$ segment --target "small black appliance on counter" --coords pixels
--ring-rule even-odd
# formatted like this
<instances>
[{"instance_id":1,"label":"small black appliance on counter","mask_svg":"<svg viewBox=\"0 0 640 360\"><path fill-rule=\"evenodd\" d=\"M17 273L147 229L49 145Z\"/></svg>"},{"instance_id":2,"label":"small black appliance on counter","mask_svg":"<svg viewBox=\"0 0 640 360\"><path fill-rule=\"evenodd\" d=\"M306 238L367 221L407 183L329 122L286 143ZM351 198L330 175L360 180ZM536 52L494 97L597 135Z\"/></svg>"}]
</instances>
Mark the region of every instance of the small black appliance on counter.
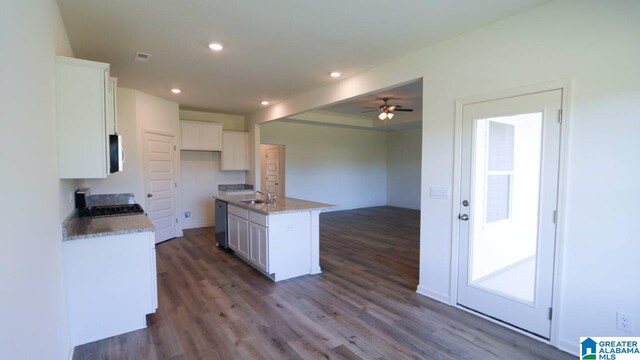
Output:
<instances>
[{"instance_id":1,"label":"small black appliance on counter","mask_svg":"<svg viewBox=\"0 0 640 360\"><path fill-rule=\"evenodd\" d=\"M77 210L80 217L82 217L86 216L86 212L88 208L88 198L90 195L90 189L88 188L81 188L75 191L75 206Z\"/></svg>"}]
</instances>

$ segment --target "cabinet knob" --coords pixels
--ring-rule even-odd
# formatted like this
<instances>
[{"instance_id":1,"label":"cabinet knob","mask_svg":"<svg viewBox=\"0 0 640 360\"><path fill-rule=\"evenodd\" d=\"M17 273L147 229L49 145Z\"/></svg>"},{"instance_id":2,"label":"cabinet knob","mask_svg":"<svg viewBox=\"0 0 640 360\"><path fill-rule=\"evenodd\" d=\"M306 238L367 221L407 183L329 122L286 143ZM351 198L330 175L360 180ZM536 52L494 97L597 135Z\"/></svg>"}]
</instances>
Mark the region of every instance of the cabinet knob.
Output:
<instances>
[{"instance_id":1,"label":"cabinet knob","mask_svg":"<svg viewBox=\"0 0 640 360\"><path fill-rule=\"evenodd\" d=\"M147 195L148 199L149 198L153 197L153 194L149 193Z\"/></svg>"}]
</instances>

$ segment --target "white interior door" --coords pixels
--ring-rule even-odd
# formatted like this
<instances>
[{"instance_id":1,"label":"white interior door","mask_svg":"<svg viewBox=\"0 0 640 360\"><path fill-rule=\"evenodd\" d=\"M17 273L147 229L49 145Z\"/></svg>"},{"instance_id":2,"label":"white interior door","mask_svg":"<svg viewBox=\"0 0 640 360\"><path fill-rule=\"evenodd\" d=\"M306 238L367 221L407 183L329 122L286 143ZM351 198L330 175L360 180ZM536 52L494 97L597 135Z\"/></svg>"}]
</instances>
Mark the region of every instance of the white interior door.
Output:
<instances>
[{"instance_id":1,"label":"white interior door","mask_svg":"<svg viewBox=\"0 0 640 360\"><path fill-rule=\"evenodd\" d=\"M261 188L263 192L266 191L282 196L284 195L284 190L282 185L284 180L283 166L282 161L284 157L282 153L283 149L283 145L261 145L262 160L261 164L262 182Z\"/></svg>"},{"instance_id":2,"label":"white interior door","mask_svg":"<svg viewBox=\"0 0 640 360\"><path fill-rule=\"evenodd\" d=\"M562 91L556 90L467 105L463 107L463 124L460 219L460 247L458 289L458 304L547 339L550 337L553 276L560 145Z\"/></svg>"},{"instance_id":3,"label":"white interior door","mask_svg":"<svg viewBox=\"0 0 640 360\"><path fill-rule=\"evenodd\" d=\"M174 158L175 144L173 136L145 132L143 135L143 158L144 184L146 196L145 206L145 210L149 218L155 227L155 242L157 243L176 237L175 196L175 175Z\"/></svg>"}]
</instances>

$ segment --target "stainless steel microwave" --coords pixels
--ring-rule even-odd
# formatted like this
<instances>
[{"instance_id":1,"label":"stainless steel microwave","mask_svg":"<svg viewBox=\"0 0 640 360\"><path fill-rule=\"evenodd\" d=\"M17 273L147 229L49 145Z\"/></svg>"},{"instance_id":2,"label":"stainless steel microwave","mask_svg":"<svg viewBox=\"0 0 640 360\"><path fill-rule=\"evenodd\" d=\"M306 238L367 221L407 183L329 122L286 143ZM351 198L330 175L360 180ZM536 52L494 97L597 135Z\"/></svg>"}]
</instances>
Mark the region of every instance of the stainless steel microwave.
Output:
<instances>
[{"instance_id":1,"label":"stainless steel microwave","mask_svg":"<svg viewBox=\"0 0 640 360\"><path fill-rule=\"evenodd\" d=\"M109 135L109 172L112 173L123 171L123 164L125 160L125 153L122 147L122 136L115 134L113 135Z\"/></svg>"}]
</instances>

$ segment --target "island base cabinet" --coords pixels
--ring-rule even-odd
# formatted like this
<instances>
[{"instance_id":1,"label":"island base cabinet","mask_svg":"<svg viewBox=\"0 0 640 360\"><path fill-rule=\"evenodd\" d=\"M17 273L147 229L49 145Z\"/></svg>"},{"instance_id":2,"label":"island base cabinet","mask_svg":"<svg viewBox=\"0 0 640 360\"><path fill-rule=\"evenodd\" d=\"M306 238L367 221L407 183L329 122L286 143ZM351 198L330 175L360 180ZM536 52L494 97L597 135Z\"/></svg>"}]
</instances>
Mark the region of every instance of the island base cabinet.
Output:
<instances>
[{"instance_id":1,"label":"island base cabinet","mask_svg":"<svg viewBox=\"0 0 640 360\"><path fill-rule=\"evenodd\" d=\"M250 246L249 259L252 264L260 270L266 273L269 273L268 258L268 228L255 223L251 222L249 224L249 242Z\"/></svg>"},{"instance_id":2,"label":"island base cabinet","mask_svg":"<svg viewBox=\"0 0 640 360\"><path fill-rule=\"evenodd\" d=\"M248 259L249 255L248 220L232 214L228 214L228 232L229 246L234 252Z\"/></svg>"},{"instance_id":3,"label":"island base cabinet","mask_svg":"<svg viewBox=\"0 0 640 360\"><path fill-rule=\"evenodd\" d=\"M297 212L295 213L286 213L269 215L268 238L268 252L269 272L273 274L273 279L276 281L284 280L303 275L312 274L311 256L312 252L311 225L311 212Z\"/></svg>"},{"instance_id":4,"label":"island base cabinet","mask_svg":"<svg viewBox=\"0 0 640 360\"><path fill-rule=\"evenodd\" d=\"M318 212L308 211L270 214L266 215L229 205L228 224L229 247L239 256L248 263L275 281L280 281L304 275L317 274L321 272L319 265L319 249Z\"/></svg>"},{"instance_id":5,"label":"island base cabinet","mask_svg":"<svg viewBox=\"0 0 640 360\"><path fill-rule=\"evenodd\" d=\"M157 310L157 285L154 236L152 232L137 233L63 241L63 257L65 284L69 314L69 324L73 347L146 327L146 315Z\"/></svg>"}]
</instances>

